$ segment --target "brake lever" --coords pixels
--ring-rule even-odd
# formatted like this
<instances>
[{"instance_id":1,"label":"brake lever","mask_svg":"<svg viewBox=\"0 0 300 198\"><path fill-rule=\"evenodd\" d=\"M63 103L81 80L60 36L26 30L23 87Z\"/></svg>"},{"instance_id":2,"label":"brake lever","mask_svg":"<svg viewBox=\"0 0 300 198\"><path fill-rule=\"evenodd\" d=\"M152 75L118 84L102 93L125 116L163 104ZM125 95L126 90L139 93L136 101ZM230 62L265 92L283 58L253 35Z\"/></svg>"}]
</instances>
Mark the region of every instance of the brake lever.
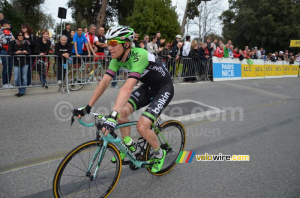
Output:
<instances>
[{"instance_id":1,"label":"brake lever","mask_svg":"<svg viewBox=\"0 0 300 198\"><path fill-rule=\"evenodd\" d=\"M74 118L75 114L74 116L74 110L71 110L73 114L71 118L71 121L70 128L74 122Z\"/></svg>"}]
</instances>

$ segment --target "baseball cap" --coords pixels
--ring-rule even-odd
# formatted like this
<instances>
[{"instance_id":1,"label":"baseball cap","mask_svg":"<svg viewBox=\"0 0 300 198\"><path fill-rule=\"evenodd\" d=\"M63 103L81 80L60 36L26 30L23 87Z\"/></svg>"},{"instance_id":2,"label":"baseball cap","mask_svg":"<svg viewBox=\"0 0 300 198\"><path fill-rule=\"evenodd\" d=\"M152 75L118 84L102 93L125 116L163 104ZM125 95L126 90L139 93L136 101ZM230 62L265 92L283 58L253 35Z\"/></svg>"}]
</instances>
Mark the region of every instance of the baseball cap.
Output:
<instances>
[{"instance_id":1,"label":"baseball cap","mask_svg":"<svg viewBox=\"0 0 300 198\"><path fill-rule=\"evenodd\" d=\"M2 19L4 20L1 20L1 25L6 24L11 24L11 22L6 19Z\"/></svg>"},{"instance_id":2,"label":"baseball cap","mask_svg":"<svg viewBox=\"0 0 300 198\"><path fill-rule=\"evenodd\" d=\"M176 35L176 38L180 38L181 39L182 38L181 35Z\"/></svg>"}]
</instances>

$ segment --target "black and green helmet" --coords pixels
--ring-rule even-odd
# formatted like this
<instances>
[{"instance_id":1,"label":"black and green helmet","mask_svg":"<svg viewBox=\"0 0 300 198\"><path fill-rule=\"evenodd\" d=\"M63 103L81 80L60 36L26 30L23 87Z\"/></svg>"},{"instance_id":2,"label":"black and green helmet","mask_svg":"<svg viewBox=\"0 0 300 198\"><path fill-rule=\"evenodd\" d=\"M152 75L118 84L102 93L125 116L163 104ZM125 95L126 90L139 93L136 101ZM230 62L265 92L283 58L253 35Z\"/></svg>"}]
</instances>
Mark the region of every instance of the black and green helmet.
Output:
<instances>
[{"instance_id":1,"label":"black and green helmet","mask_svg":"<svg viewBox=\"0 0 300 198\"><path fill-rule=\"evenodd\" d=\"M134 39L134 30L128 26L120 26L122 25L114 27L113 27L108 30L106 35L106 39L109 40L113 39L121 41L126 41L128 39L131 43Z\"/></svg>"}]
</instances>

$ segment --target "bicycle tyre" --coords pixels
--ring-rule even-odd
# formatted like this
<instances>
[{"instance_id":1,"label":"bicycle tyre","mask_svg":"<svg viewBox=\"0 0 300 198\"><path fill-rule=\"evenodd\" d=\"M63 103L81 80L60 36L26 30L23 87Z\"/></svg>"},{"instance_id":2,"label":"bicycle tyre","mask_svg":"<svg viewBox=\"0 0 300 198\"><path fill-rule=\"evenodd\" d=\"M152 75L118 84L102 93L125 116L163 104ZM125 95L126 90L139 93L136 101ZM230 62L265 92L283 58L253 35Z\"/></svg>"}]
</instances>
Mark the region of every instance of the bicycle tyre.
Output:
<instances>
[{"instance_id":1,"label":"bicycle tyre","mask_svg":"<svg viewBox=\"0 0 300 198\"><path fill-rule=\"evenodd\" d=\"M85 77L80 70L75 70L74 68L73 72L73 76L72 74L72 70L69 70L68 73L68 86L70 90L75 91L79 90L85 85L81 82L85 82Z\"/></svg>"},{"instance_id":2,"label":"bicycle tyre","mask_svg":"<svg viewBox=\"0 0 300 198\"><path fill-rule=\"evenodd\" d=\"M175 146L170 140L169 136L173 135L171 134L163 134L166 133L173 128L170 127L176 127L173 129L177 129L178 134L174 134L173 141L179 138L180 138L180 141L174 154L172 154L173 150L173 148L167 152L164 164L162 169L158 172L154 173L151 171L151 167L147 167L148 172L156 176L160 176L164 175L173 169L176 165L176 161L180 153L180 151L183 151L185 146L186 138L186 134L185 129L182 123L178 121L174 120L164 122L160 127L161 127L161 132L167 141L172 147ZM153 150L150 145L151 144L148 144L146 150L145 161L149 160L151 157L150 153L152 153L151 149L152 150ZM162 149L166 149L167 144L162 144L161 147ZM157 137L159 134L157 131L156 133ZM166 163L167 161L171 161L167 164Z\"/></svg>"},{"instance_id":3,"label":"bicycle tyre","mask_svg":"<svg viewBox=\"0 0 300 198\"><path fill-rule=\"evenodd\" d=\"M53 193L55 198L70 197L75 197L78 193L78 197L83 197L83 191L85 196L88 191L90 197L108 197L115 187L120 177L122 167L121 158L119 153L115 146L109 143L107 146L105 154L98 170L96 179L92 180L85 170L89 169L87 168L92 160L94 152L91 153L88 151L95 150L101 146L102 146L102 142L94 140L84 143L78 146L68 153L59 165L54 176L53 183ZM112 166L115 171L114 176L111 176L112 180L109 185L105 185L111 173L107 172L108 171L107 167L108 165ZM93 174L95 168L98 160L99 154L96 160L91 169L91 174ZM111 163L111 158L113 155L116 159L116 163ZM100 187L97 185L103 185L106 190L99 190ZM90 160L83 161L88 156ZM75 177L71 182L67 181ZM80 163L72 164L76 161ZM101 172L105 175L100 176ZM89 188L83 189L84 186ZM77 184L81 184L79 188ZM74 185L75 190L72 189ZM93 194L91 196L91 189ZM85 166L79 166L83 164ZM74 175L70 175L74 173Z\"/></svg>"}]
</instances>

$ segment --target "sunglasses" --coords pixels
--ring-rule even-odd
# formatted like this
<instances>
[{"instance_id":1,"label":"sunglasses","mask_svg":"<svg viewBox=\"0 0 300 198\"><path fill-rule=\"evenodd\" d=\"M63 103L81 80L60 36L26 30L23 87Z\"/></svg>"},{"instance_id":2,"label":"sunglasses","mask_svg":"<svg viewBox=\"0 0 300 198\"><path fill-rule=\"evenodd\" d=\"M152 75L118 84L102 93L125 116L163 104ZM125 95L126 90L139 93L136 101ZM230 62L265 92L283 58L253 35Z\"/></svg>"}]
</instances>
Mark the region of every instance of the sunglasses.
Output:
<instances>
[{"instance_id":1,"label":"sunglasses","mask_svg":"<svg viewBox=\"0 0 300 198\"><path fill-rule=\"evenodd\" d=\"M108 45L113 47L119 44L120 43L126 43L126 41L112 40L108 40L107 43Z\"/></svg>"},{"instance_id":2,"label":"sunglasses","mask_svg":"<svg viewBox=\"0 0 300 198\"><path fill-rule=\"evenodd\" d=\"M20 36L24 37L24 35L17 35Z\"/></svg>"},{"instance_id":3,"label":"sunglasses","mask_svg":"<svg viewBox=\"0 0 300 198\"><path fill-rule=\"evenodd\" d=\"M22 27L20 28L25 29L27 27Z\"/></svg>"}]
</instances>

